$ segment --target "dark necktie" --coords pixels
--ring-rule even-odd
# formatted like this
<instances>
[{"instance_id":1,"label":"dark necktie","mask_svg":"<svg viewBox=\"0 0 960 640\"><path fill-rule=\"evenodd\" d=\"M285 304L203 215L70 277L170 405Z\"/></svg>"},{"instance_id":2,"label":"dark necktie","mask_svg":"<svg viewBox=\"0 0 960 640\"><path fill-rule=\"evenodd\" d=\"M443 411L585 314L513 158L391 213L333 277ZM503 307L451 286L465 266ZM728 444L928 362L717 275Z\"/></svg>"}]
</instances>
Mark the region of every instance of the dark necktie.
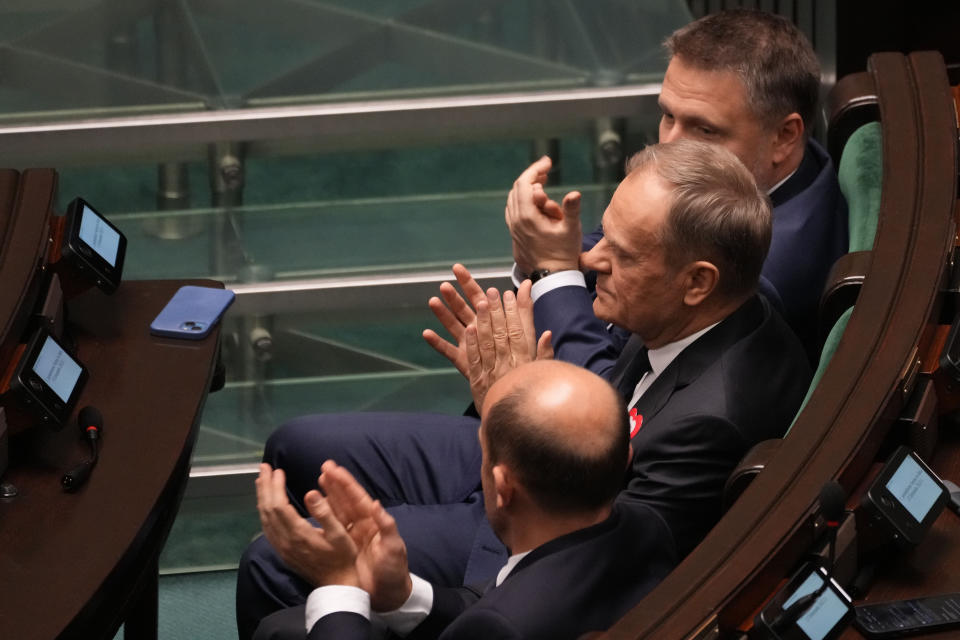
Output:
<instances>
[{"instance_id":1,"label":"dark necktie","mask_svg":"<svg viewBox=\"0 0 960 640\"><path fill-rule=\"evenodd\" d=\"M648 349L644 346L640 345L627 364L622 377L618 385L618 390L627 402L632 398L635 388L645 373L651 371L651 367L648 355ZM624 355L626 355L626 348Z\"/></svg>"}]
</instances>

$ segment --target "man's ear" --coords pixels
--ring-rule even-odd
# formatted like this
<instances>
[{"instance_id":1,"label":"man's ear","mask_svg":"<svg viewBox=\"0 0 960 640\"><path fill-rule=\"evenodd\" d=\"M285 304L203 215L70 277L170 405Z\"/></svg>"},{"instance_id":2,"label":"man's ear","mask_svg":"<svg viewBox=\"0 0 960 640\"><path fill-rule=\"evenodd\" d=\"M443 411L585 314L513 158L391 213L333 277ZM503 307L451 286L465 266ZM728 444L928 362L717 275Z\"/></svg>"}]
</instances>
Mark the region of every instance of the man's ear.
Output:
<instances>
[{"instance_id":1,"label":"man's ear","mask_svg":"<svg viewBox=\"0 0 960 640\"><path fill-rule=\"evenodd\" d=\"M772 158L775 165L780 165L796 153L798 148L802 148L804 144L804 125L803 120L799 114L794 112L782 119L776 128Z\"/></svg>"},{"instance_id":2,"label":"man's ear","mask_svg":"<svg viewBox=\"0 0 960 640\"><path fill-rule=\"evenodd\" d=\"M717 287L719 280L719 270L714 264L707 261L696 261L687 265L684 270L685 275L683 284L684 290L683 302L689 306L696 306L702 303Z\"/></svg>"},{"instance_id":3,"label":"man's ear","mask_svg":"<svg viewBox=\"0 0 960 640\"><path fill-rule=\"evenodd\" d=\"M498 509L505 509L513 502L515 490L513 475L507 467L501 463L493 467L492 471L494 490L496 497L496 505Z\"/></svg>"}]
</instances>

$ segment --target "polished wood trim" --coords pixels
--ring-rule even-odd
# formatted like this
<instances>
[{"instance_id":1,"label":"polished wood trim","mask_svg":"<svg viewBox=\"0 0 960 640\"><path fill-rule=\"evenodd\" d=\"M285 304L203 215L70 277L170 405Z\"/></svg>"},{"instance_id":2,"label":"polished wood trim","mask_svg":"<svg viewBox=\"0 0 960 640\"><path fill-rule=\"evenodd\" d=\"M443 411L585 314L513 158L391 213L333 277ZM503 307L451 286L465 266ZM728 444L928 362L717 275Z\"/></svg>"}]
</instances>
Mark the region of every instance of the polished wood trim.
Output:
<instances>
[{"instance_id":1,"label":"polished wood trim","mask_svg":"<svg viewBox=\"0 0 960 640\"><path fill-rule=\"evenodd\" d=\"M31 311L40 291L40 273L43 267L49 239L49 221L52 214L52 204L57 182L56 172L51 169L30 169L20 173L12 203L8 191L0 191L0 207L12 206L4 234L0 241L0 337L0 358L8 354L19 340L20 334L25 328ZM0 185L4 189L10 189L13 175L8 169L4 171Z\"/></svg>"},{"instance_id":2,"label":"polished wood trim","mask_svg":"<svg viewBox=\"0 0 960 640\"><path fill-rule=\"evenodd\" d=\"M828 125L827 147L829 153L834 162L835 166L839 167L840 155L850 136L862 125L879 119L879 107L873 78L870 73L862 72L845 76L839 80L829 94L827 99Z\"/></svg>"}]
</instances>

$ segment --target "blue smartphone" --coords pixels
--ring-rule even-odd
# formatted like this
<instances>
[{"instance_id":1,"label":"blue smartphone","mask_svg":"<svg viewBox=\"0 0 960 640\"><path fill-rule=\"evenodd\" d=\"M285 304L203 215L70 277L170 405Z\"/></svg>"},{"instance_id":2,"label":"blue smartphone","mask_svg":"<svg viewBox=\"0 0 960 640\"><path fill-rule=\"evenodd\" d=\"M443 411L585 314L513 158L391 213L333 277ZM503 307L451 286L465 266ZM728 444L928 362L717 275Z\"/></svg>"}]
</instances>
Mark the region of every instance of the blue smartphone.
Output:
<instances>
[{"instance_id":1,"label":"blue smartphone","mask_svg":"<svg viewBox=\"0 0 960 640\"><path fill-rule=\"evenodd\" d=\"M235 296L234 292L229 290L187 285L180 288L172 297L150 325L151 334L165 337L198 340L207 336L233 301Z\"/></svg>"}]
</instances>

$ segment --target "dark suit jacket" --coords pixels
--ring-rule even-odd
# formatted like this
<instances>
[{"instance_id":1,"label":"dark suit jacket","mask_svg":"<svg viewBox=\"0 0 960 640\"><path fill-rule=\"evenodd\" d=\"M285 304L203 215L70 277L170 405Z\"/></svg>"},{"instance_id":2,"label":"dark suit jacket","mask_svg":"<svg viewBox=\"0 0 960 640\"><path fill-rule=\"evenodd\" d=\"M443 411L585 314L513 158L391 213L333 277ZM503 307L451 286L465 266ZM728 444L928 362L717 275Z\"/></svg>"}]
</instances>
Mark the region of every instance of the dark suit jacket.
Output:
<instances>
[{"instance_id":1,"label":"dark suit jacket","mask_svg":"<svg viewBox=\"0 0 960 640\"><path fill-rule=\"evenodd\" d=\"M762 297L754 297L682 352L655 380L636 404L638 414L643 417L641 427L631 442L634 451L627 493L658 510L672 529L681 555L688 553L720 518L723 486L732 469L756 442L784 436L806 392L812 375L801 347L779 315L773 311ZM633 345L628 343L624 356Z\"/></svg>"},{"instance_id":2,"label":"dark suit jacket","mask_svg":"<svg viewBox=\"0 0 960 640\"><path fill-rule=\"evenodd\" d=\"M834 166L826 151L813 139L807 143L803 160L795 173L770 196L774 208L771 243L763 269L759 289L784 316L805 347L812 362L816 362L819 339L817 332L817 316L820 298L830 269L836 260L846 252L848 247L848 225L847 204L841 193ZM583 238L583 251L591 249L602 236L602 230L598 229ZM614 332L613 340L622 344L623 336ZM579 360L568 360L574 363L584 365L599 373L587 363ZM558 342L556 334L552 343L557 348ZM591 355L585 352L581 358Z\"/></svg>"},{"instance_id":3,"label":"dark suit jacket","mask_svg":"<svg viewBox=\"0 0 960 640\"><path fill-rule=\"evenodd\" d=\"M632 441L634 455L627 486L628 493L659 511L673 531L681 557L690 551L721 516L722 489L727 476L752 445L763 440L783 436L807 390L811 375L804 351L790 329L764 298L755 296L687 348L659 376L636 405L643 419L641 428ZM563 346L557 357L568 359L564 350L579 349L581 354L594 350L585 360L615 385L642 341L632 336L616 362L616 343L612 340L603 341L600 323L593 314L591 296L583 287L562 287L539 297L534 309L538 330L545 324L561 335ZM562 316L563 322L551 322Z\"/></svg>"},{"instance_id":4,"label":"dark suit jacket","mask_svg":"<svg viewBox=\"0 0 960 640\"><path fill-rule=\"evenodd\" d=\"M408 636L411 640L441 639L538 639L575 638L589 631L607 629L657 584L676 564L677 558L669 530L654 510L628 499L619 499L610 518L601 523L558 538L532 551L522 559L502 584L479 595L477 590L435 588L433 609L429 617ZM366 638L370 624L360 616L340 613L326 616L315 624L308 637L312 639L329 638Z\"/></svg>"}]
</instances>

